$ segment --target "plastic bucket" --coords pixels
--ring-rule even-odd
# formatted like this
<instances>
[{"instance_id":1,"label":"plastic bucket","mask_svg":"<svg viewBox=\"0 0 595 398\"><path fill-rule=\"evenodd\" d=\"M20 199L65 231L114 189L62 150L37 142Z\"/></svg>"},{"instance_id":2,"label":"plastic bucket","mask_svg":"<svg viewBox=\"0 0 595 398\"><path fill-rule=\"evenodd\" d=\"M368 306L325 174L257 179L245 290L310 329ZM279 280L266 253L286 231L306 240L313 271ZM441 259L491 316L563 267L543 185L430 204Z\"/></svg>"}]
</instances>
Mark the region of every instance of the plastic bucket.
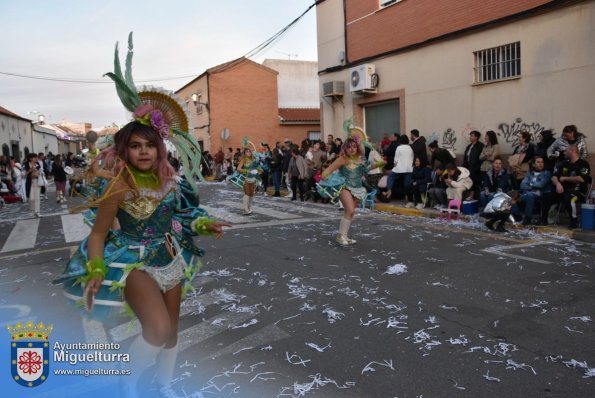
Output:
<instances>
[{"instance_id":1,"label":"plastic bucket","mask_svg":"<svg viewBox=\"0 0 595 398\"><path fill-rule=\"evenodd\" d=\"M595 205L591 204L583 204L581 211L581 227L584 229L595 230Z\"/></svg>"}]
</instances>

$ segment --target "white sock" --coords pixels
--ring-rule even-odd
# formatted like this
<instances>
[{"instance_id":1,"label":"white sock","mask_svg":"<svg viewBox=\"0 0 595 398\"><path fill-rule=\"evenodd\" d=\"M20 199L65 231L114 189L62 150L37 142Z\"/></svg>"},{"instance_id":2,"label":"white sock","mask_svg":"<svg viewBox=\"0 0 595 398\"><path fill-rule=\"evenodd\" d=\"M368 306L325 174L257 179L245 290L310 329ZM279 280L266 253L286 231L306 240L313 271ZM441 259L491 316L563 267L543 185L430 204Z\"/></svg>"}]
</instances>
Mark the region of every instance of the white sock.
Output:
<instances>
[{"instance_id":1,"label":"white sock","mask_svg":"<svg viewBox=\"0 0 595 398\"><path fill-rule=\"evenodd\" d=\"M130 394L137 394L136 386L143 372L153 364L158 353L162 350L162 346L155 346L147 342L141 334L132 342L129 350L131 374L128 379L127 384Z\"/></svg>"},{"instance_id":2,"label":"white sock","mask_svg":"<svg viewBox=\"0 0 595 398\"><path fill-rule=\"evenodd\" d=\"M161 386L165 386L169 385L173 377L178 351L178 346L177 344L173 347L169 348L165 348L158 354L157 359L157 380Z\"/></svg>"},{"instance_id":3,"label":"white sock","mask_svg":"<svg viewBox=\"0 0 595 398\"><path fill-rule=\"evenodd\" d=\"M348 234L350 228L351 222L351 220L349 220L343 217L340 222L339 229L339 234L346 237Z\"/></svg>"},{"instance_id":4,"label":"white sock","mask_svg":"<svg viewBox=\"0 0 595 398\"><path fill-rule=\"evenodd\" d=\"M254 197L250 196L248 198L248 210L251 211L252 207L253 198Z\"/></svg>"},{"instance_id":5,"label":"white sock","mask_svg":"<svg viewBox=\"0 0 595 398\"><path fill-rule=\"evenodd\" d=\"M247 212L249 211L249 197L246 195L244 195L243 198L244 211Z\"/></svg>"}]
</instances>

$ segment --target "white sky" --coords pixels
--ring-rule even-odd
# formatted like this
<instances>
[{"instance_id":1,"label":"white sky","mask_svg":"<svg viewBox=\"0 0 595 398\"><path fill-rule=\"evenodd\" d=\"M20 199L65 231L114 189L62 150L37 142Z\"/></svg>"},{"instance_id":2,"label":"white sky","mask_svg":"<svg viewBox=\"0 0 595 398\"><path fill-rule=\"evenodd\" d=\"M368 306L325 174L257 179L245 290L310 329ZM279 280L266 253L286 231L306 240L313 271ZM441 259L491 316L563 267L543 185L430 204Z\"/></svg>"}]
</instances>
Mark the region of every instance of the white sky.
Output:
<instances>
[{"instance_id":1,"label":"white sky","mask_svg":"<svg viewBox=\"0 0 595 398\"><path fill-rule=\"evenodd\" d=\"M315 0L217 0L124 0L0 0L0 72L59 78L110 80L101 76L113 70L114 48L116 41L120 41L120 60L125 60L128 32L134 31L133 74L135 81L192 75L196 77L208 68L244 55L272 36L304 12ZM100 84L55 82L0 75L0 105L25 118L37 120L35 112L44 113L47 123L58 123L64 119L74 122L91 122L95 129L113 123L126 123L129 117L116 95L113 83ZM253 60L261 63L265 58L286 59L317 61L316 38L316 16L314 7L277 43ZM175 91L193 78L145 83Z\"/></svg>"}]
</instances>

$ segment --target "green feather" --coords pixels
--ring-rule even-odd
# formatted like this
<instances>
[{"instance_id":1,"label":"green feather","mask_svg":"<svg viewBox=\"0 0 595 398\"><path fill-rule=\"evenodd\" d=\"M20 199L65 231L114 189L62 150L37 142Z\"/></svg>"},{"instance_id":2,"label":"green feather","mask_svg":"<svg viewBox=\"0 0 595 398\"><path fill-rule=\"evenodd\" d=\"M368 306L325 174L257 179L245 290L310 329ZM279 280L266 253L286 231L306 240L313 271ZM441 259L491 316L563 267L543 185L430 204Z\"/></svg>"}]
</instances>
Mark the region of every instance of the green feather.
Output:
<instances>
[{"instance_id":1,"label":"green feather","mask_svg":"<svg viewBox=\"0 0 595 398\"><path fill-rule=\"evenodd\" d=\"M138 94L133 80L132 73L132 69L133 47L133 39L132 41L133 32L130 32L128 39L128 51L126 59L125 74L125 81L130 90L136 94Z\"/></svg>"},{"instance_id":2,"label":"green feather","mask_svg":"<svg viewBox=\"0 0 595 398\"><path fill-rule=\"evenodd\" d=\"M141 102L140 98L136 92L132 92L123 80L114 73L108 72L103 76L107 76L112 79L115 83L117 93L121 101L125 108L131 112L134 112L138 106L140 106Z\"/></svg>"}]
</instances>

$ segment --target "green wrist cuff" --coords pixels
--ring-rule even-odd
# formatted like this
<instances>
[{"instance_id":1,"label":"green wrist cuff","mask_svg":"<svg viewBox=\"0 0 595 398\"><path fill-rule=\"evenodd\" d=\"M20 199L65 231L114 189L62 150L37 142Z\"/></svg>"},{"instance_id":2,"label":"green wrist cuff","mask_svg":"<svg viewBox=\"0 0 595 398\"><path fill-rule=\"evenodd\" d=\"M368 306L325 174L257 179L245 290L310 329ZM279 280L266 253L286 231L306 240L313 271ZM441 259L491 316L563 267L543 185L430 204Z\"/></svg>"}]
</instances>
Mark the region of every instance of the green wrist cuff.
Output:
<instances>
[{"instance_id":1,"label":"green wrist cuff","mask_svg":"<svg viewBox=\"0 0 595 398\"><path fill-rule=\"evenodd\" d=\"M210 236L214 234L212 232L207 230L207 227L211 224L215 222L216 222L216 220L208 217L200 217L193 221L190 226L191 226L191 230L198 234L199 235L203 235Z\"/></svg>"},{"instance_id":2,"label":"green wrist cuff","mask_svg":"<svg viewBox=\"0 0 595 398\"><path fill-rule=\"evenodd\" d=\"M104 279L107 272L107 267L106 267L103 259L99 257L95 257L86 262L86 268L89 279L98 278Z\"/></svg>"}]
</instances>

